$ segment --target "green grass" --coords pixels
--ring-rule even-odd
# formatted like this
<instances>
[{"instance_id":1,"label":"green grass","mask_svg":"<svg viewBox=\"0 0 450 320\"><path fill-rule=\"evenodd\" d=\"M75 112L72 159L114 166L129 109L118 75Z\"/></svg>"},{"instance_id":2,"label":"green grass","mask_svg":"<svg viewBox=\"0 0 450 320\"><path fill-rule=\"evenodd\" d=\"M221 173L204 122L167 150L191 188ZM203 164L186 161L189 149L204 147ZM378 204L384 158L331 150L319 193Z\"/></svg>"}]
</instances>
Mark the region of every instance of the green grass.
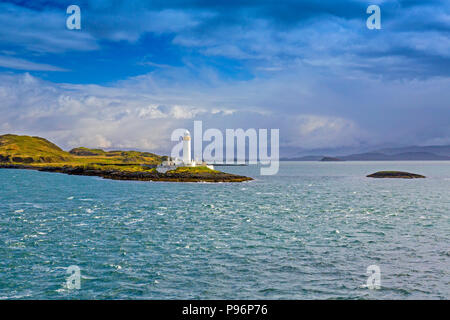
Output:
<instances>
[{"instance_id":1,"label":"green grass","mask_svg":"<svg viewBox=\"0 0 450 320\"><path fill-rule=\"evenodd\" d=\"M76 157L75 159L82 161L86 161L90 162L94 161L99 163L110 164L158 164L163 161L163 157L157 155L152 153L147 152L129 151L105 151L101 149L90 149L82 147L70 150L70 154Z\"/></svg>"},{"instance_id":2,"label":"green grass","mask_svg":"<svg viewBox=\"0 0 450 320\"><path fill-rule=\"evenodd\" d=\"M151 172L152 169L141 165L156 165L162 162L163 157L148 152L128 151L106 151L99 149L90 149L81 147L73 149L69 152L64 151L54 144L45 139L39 137L21 136L7 134L0 136L0 163L17 164L25 164L38 167L49 166L65 166L89 168L104 170L115 170L131 172Z\"/></svg>"},{"instance_id":3,"label":"green grass","mask_svg":"<svg viewBox=\"0 0 450 320\"><path fill-rule=\"evenodd\" d=\"M168 171L168 173L190 173L194 174L209 173L219 173L219 171L214 170L210 169L205 166L200 166L198 167L179 167L173 170Z\"/></svg>"},{"instance_id":4,"label":"green grass","mask_svg":"<svg viewBox=\"0 0 450 320\"><path fill-rule=\"evenodd\" d=\"M79 148L75 148L69 151L70 154L78 156L103 156L107 153L104 150L100 149L91 149L83 147L77 147Z\"/></svg>"},{"instance_id":5,"label":"green grass","mask_svg":"<svg viewBox=\"0 0 450 320\"><path fill-rule=\"evenodd\" d=\"M156 170L155 168L151 168L139 165L129 165L125 166L109 165L88 164L87 164L82 166L84 169L97 170L104 170L102 171L110 170L126 172L155 172Z\"/></svg>"}]
</instances>

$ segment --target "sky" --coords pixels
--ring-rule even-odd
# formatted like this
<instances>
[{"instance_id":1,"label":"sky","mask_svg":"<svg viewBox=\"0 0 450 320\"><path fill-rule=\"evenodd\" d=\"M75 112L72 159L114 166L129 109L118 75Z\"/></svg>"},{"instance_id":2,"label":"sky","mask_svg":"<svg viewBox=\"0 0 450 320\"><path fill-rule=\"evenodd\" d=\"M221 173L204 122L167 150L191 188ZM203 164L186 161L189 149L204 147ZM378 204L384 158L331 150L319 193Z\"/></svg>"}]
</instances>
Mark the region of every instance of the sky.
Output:
<instances>
[{"instance_id":1,"label":"sky","mask_svg":"<svg viewBox=\"0 0 450 320\"><path fill-rule=\"evenodd\" d=\"M255 1L214 0L92 1L88 0L52 1L2 1L0 5L0 134L10 133L42 136L67 149L80 146L110 149L137 149L167 154L173 145L169 137L175 128L192 129L194 120L203 120L203 128L234 129L263 128L280 130L281 156L291 156L325 150L337 152L362 151L383 147L450 144L450 1L313 0ZM81 8L81 30L70 30L66 28L67 7L74 4ZM367 7L374 4L381 7L381 30L366 28Z\"/></svg>"}]
</instances>

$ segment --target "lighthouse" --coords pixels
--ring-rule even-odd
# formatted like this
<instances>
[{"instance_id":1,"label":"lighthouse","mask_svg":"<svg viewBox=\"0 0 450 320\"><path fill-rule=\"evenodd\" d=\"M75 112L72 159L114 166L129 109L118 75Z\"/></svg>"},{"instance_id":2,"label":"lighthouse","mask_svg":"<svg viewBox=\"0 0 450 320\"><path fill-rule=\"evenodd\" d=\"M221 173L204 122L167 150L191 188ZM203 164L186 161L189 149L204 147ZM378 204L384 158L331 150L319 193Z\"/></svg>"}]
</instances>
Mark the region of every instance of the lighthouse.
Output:
<instances>
[{"instance_id":1,"label":"lighthouse","mask_svg":"<svg viewBox=\"0 0 450 320\"><path fill-rule=\"evenodd\" d=\"M190 134L188 130L186 130L184 134L183 141L183 161L185 165L191 164L191 139Z\"/></svg>"},{"instance_id":2,"label":"lighthouse","mask_svg":"<svg viewBox=\"0 0 450 320\"><path fill-rule=\"evenodd\" d=\"M183 144L182 142L183 153L182 160L176 157L171 157L167 160L162 162L161 164L157 166L156 170L161 173L165 173L171 170L174 170L180 167L193 167L202 166L212 170L214 170L214 166L210 165L203 161L192 160L191 155L191 139L190 132L186 130L182 138Z\"/></svg>"}]
</instances>

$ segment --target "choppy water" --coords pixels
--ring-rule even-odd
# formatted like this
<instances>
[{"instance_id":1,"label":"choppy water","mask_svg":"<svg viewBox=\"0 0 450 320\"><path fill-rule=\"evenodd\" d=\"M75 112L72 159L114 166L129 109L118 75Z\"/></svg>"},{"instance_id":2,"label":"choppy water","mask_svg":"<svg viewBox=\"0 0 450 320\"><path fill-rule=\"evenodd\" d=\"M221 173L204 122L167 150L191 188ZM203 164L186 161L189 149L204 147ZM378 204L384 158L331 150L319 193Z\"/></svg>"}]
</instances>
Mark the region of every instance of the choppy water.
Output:
<instances>
[{"instance_id":1,"label":"choppy water","mask_svg":"<svg viewBox=\"0 0 450 320\"><path fill-rule=\"evenodd\" d=\"M341 163L282 163L279 175L261 177L257 167L228 167L223 170L257 177L256 181L239 184L216 184L133 182L103 180L95 177L85 177L20 170L0 170L0 298L45 299L284 299L348 298L379 299L450 299L450 162L379 162ZM367 174L383 169L404 170L427 175L429 179L407 180L380 180L365 178ZM364 287L367 278L366 267L376 264L381 268L381 290L372 290ZM81 290L69 290L66 285L66 267L77 264L81 270Z\"/></svg>"}]
</instances>

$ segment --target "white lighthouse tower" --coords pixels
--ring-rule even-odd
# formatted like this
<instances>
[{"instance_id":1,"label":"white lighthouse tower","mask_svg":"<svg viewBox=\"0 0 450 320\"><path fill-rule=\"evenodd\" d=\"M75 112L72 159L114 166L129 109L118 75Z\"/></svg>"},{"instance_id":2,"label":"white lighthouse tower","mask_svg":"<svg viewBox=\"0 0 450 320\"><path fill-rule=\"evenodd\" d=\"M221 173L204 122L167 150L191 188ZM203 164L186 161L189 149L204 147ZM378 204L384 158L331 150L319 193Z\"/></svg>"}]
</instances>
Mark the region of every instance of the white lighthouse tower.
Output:
<instances>
[{"instance_id":1,"label":"white lighthouse tower","mask_svg":"<svg viewBox=\"0 0 450 320\"><path fill-rule=\"evenodd\" d=\"M190 134L188 130L186 130L184 134L183 141L183 163L186 165L190 165L191 163L191 139Z\"/></svg>"},{"instance_id":2,"label":"white lighthouse tower","mask_svg":"<svg viewBox=\"0 0 450 320\"><path fill-rule=\"evenodd\" d=\"M167 161L163 161L160 165L157 166L156 170L161 173L165 173L171 170L174 170L180 167L192 167L203 166L209 169L214 170L214 165L209 165L203 161L192 160L191 155L191 138L190 133L187 129L183 136L183 156L181 161L179 158L174 157L170 157Z\"/></svg>"}]
</instances>

